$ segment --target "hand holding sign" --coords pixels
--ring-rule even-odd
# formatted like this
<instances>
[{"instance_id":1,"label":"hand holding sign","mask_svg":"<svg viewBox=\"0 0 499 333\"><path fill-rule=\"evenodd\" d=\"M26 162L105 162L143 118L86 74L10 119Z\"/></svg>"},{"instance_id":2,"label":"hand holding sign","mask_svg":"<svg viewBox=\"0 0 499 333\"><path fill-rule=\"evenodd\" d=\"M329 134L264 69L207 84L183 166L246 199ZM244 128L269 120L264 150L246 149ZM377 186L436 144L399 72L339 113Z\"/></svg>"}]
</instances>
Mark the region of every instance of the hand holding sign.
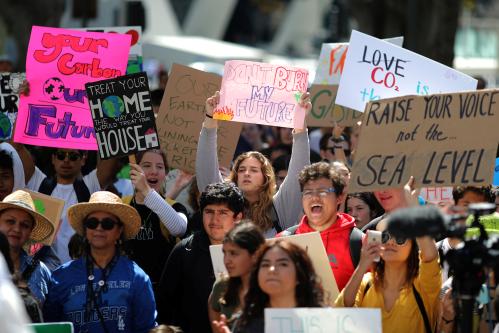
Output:
<instances>
[{"instance_id":1,"label":"hand holding sign","mask_svg":"<svg viewBox=\"0 0 499 333\"><path fill-rule=\"evenodd\" d=\"M151 189L151 188L148 183L144 172L142 168L138 165L133 163L130 163L131 170L130 171L130 179L137 193L141 197L143 199L138 201L142 201Z\"/></svg>"}]
</instances>

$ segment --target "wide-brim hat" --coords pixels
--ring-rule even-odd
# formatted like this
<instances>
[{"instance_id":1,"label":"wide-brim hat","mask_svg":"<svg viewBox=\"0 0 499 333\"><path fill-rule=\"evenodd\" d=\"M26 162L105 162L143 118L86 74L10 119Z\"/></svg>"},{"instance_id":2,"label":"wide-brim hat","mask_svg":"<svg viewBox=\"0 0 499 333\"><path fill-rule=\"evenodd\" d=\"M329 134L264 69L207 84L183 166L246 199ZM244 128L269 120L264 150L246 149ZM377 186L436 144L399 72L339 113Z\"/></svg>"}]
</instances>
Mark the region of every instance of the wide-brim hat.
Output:
<instances>
[{"instance_id":1,"label":"wide-brim hat","mask_svg":"<svg viewBox=\"0 0 499 333\"><path fill-rule=\"evenodd\" d=\"M141 218L136 209L122 202L121 198L113 193L106 191L99 191L92 194L88 202L75 204L68 209L67 213L69 222L73 229L80 235L85 236L83 222L88 215L94 212L103 211L114 215L119 218L124 228L123 234L126 239L132 239L139 232L141 225Z\"/></svg>"},{"instance_id":2,"label":"wide-brim hat","mask_svg":"<svg viewBox=\"0 0 499 333\"><path fill-rule=\"evenodd\" d=\"M34 220L34 226L30 236L29 240L35 242L40 242L51 236L50 235L54 232L54 228L51 222L44 216L36 211L35 207L34 202L31 196L28 192L22 190L18 190L5 197L3 201L0 204L0 212L9 209L20 209L26 212L32 216Z\"/></svg>"}]
</instances>

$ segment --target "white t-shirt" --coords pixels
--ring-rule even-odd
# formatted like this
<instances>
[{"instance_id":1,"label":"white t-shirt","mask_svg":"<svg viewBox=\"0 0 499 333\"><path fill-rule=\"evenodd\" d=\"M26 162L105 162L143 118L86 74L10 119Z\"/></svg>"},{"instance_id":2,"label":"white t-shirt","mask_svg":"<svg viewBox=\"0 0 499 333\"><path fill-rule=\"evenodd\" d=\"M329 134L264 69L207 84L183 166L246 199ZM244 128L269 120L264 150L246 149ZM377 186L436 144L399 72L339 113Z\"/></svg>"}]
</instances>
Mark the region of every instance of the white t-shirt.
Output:
<instances>
[{"instance_id":1,"label":"white t-shirt","mask_svg":"<svg viewBox=\"0 0 499 333\"><path fill-rule=\"evenodd\" d=\"M52 247L61 261L61 264L71 260L68 249L68 244L70 239L75 232L70 225L67 219L67 209L78 202L76 194L73 184L57 184L52 193L51 196L65 201L64 209L62 213L61 222ZM90 194L101 190L101 188L96 174L96 170L94 170L87 175L83 177L83 181L88 188ZM38 191L42 182L46 177L46 176L37 166L33 175L27 185L28 189L35 191Z\"/></svg>"}]
</instances>

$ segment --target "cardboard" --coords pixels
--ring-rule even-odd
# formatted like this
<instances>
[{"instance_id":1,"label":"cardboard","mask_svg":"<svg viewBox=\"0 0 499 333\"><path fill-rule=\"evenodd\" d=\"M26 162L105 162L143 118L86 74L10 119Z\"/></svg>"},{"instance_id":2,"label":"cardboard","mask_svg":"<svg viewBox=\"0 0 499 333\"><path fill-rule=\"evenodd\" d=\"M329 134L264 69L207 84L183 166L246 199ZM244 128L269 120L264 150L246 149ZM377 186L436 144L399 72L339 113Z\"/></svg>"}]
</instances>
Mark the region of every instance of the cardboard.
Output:
<instances>
[{"instance_id":1,"label":"cardboard","mask_svg":"<svg viewBox=\"0 0 499 333\"><path fill-rule=\"evenodd\" d=\"M99 32L114 33L127 34L131 36L131 45L129 53L126 74L130 74L137 73L143 71L142 41L142 26L118 26L116 27L95 27L84 29L75 29L78 30L84 30L90 32Z\"/></svg>"},{"instance_id":2,"label":"cardboard","mask_svg":"<svg viewBox=\"0 0 499 333\"><path fill-rule=\"evenodd\" d=\"M196 152L199 135L205 116L205 107L206 99L212 96L220 87L221 79L219 75L203 72L183 65L173 64L167 85L156 120L157 129L162 149L166 150L169 167L183 170L195 174ZM218 122L218 138L217 142L219 165L228 168L230 167L243 124L232 122Z\"/></svg>"},{"instance_id":3,"label":"cardboard","mask_svg":"<svg viewBox=\"0 0 499 333\"><path fill-rule=\"evenodd\" d=\"M292 332L315 333L323 332L332 333L364 333L368 332L373 333L382 333L381 309L377 308L275 308L265 308L264 313L265 333L277 333Z\"/></svg>"},{"instance_id":4,"label":"cardboard","mask_svg":"<svg viewBox=\"0 0 499 333\"><path fill-rule=\"evenodd\" d=\"M8 73L0 73L0 141L6 141L11 139L13 132L18 111L20 87L25 79L25 73Z\"/></svg>"},{"instance_id":5,"label":"cardboard","mask_svg":"<svg viewBox=\"0 0 499 333\"><path fill-rule=\"evenodd\" d=\"M352 126L357 122L362 120L363 113L341 106L335 104L335 102L338 86L328 85L313 85L310 89L312 109L306 119L306 123L308 127L334 127L335 122L341 126Z\"/></svg>"},{"instance_id":6,"label":"cardboard","mask_svg":"<svg viewBox=\"0 0 499 333\"><path fill-rule=\"evenodd\" d=\"M477 81L469 76L415 53L381 40L354 30L351 36L348 52L340 81L336 102L337 104L363 112L367 102L391 97L416 94L424 95L472 90L476 89Z\"/></svg>"},{"instance_id":7,"label":"cardboard","mask_svg":"<svg viewBox=\"0 0 499 333\"><path fill-rule=\"evenodd\" d=\"M97 149L94 130L84 88L85 83L108 79L123 75L125 73L131 37L128 35L99 33L33 26L27 53L26 67L27 79L30 84L30 95L21 97L14 138L14 142L43 146L74 149L93 150Z\"/></svg>"},{"instance_id":8,"label":"cardboard","mask_svg":"<svg viewBox=\"0 0 499 333\"><path fill-rule=\"evenodd\" d=\"M371 102L367 105L349 185L349 192L361 192L377 190L385 188L402 188L412 174L415 178L415 186L419 188L463 185L476 186L488 185L492 182L499 132L493 129L493 124L499 124L499 90L480 90L482 91L424 96L406 96Z\"/></svg>"},{"instance_id":9,"label":"cardboard","mask_svg":"<svg viewBox=\"0 0 499 333\"><path fill-rule=\"evenodd\" d=\"M303 69L265 63L233 60L225 63L220 94L220 102L213 114L214 119L292 128L303 128L305 109L298 105L301 95L308 90L308 71Z\"/></svg>"},{"instance_id":10,"label":"cardboard","mask_svg":"<svg viewBox=\"0 0 499 333\"><path fill-rule=\"evenodd\" d=\"M147 74L142 72L119 77L115 79L99 81L85 85L95 130L100 158L105 159L132 155L141 151L159 148L159 143L149 89Z\"/></svg>"},{"instance_id":11,"label":"cardboard","mask_svg":"<svg viewBox=\"0 0 499 333\"><path fill-rule=\"evenodd\" d=\"M305 249L309 255L315 270L321 281L325 295L325 302L332 305L337 297L339 292L329 261L328 257L320 236L320 233L316 232L308 233L283 237L278 239L285 239ZM216 277L226 273L226 270L223 261L222 245L210 245L210 253L215 274Z\"/></svg>"},{"instance_id":12,"label":"cardboard","mask_svg":"<svg viewBox=\"0 0 499 333\"><path fill-rule=\"evenodd\" d=\"M51 222L54 227L54 231L50 237L40 242L45 245L52 245L58 231L65 202L63 200L56 198L38 192L22 189L30 194L34 202L36 211L44 216Z\"/></svg>"}]
</instances>

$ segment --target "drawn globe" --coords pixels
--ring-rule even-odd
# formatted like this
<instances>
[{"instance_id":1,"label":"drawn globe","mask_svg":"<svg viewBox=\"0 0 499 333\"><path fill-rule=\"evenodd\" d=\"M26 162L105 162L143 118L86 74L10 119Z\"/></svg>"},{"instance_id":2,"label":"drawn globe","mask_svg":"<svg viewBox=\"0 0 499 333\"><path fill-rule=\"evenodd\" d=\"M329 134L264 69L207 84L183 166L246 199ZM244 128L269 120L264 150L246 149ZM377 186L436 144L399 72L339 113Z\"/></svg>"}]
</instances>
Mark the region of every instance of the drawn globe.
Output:
<instances>
[{"instance_id":1,"label":"drawn globe","mask_svg":"<svg viewBox=\"0 0 499 333\"><path fill-rule=\"evenodd\" d=\"M10 138L12 131L12 127L11 123L9 119L5 114L1 113L0 114L0 140L4 140L5 139Z\"/></svg>"},{"instance_id":2,"label":"drawn globe","mask_svg":"<svg viewBox=\"0 0 499 333\"><path fill-rule=\"evenodd\" d=\"M49 99L54 101L63 98L65 86L61 79L60 79L56 77L52 77L45 81L43 88L44 93Z\"/></svg>"},{"instance_id":3,"label":"drawn globe","mask_svg":"<svg viewBox=\"0 0 499 333\"><path fill-rule=\"evenodd\" d=\"M114 118L118 117L123 113L124 109L124 104L122 99L118 96L108 96L103 100L102 104L102 108L105 115L110 118Z\"/></svg>"}]
</instances>

